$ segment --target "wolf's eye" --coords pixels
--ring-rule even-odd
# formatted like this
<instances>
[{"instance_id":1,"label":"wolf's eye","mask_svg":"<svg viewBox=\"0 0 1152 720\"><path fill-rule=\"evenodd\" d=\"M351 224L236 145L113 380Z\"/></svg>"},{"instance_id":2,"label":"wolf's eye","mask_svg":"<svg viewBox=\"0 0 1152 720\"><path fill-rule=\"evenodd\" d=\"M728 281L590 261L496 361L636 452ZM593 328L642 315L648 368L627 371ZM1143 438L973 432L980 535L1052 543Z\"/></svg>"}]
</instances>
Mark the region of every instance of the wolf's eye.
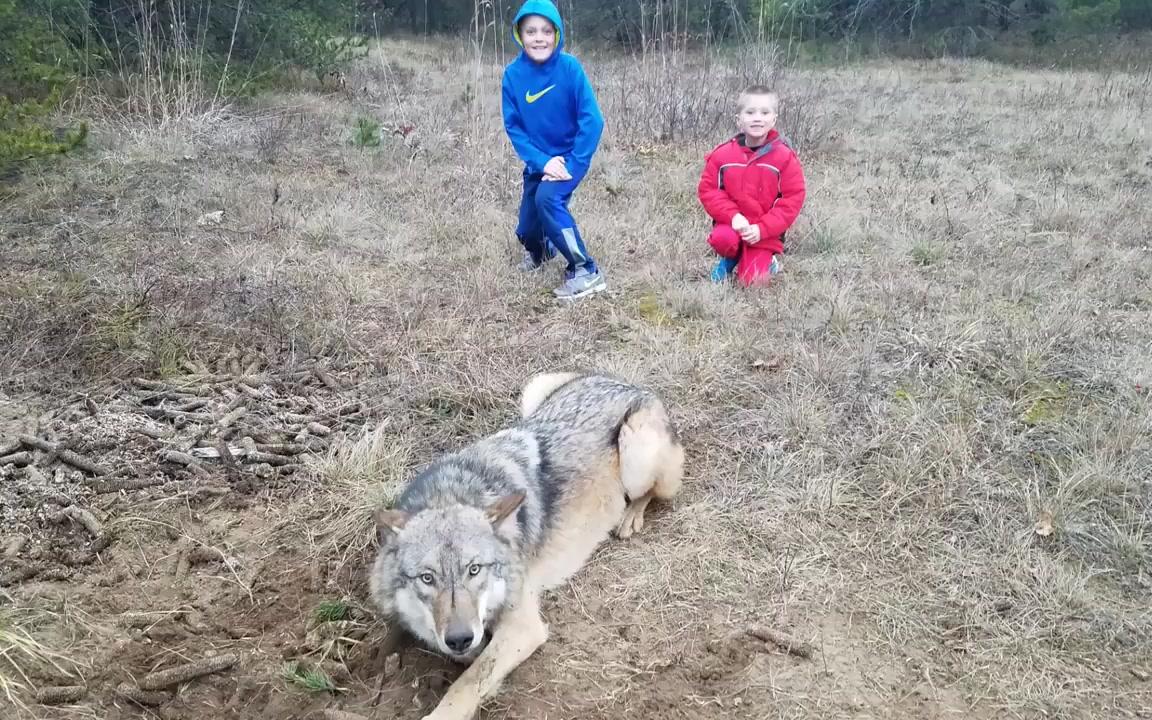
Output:
<instances>
[{"instance_id":1,"label":"wolf's eye","mask_svg":"<svg viewBox=\"0 0 1152 720\"><path fill-rule=\"evenodd\" d=\"M468 572L470 576L476 576L480 572L481 566L478 564L473 564L468 567Z\"/></svg>"},{"instance_id":2,"label":"wolf's eye","mask_svg":"<svg viewBox=\"0 0 1152 720\"><path fill-rule=\"evenodd\" d=\"M429 572L425 572L420 575L419 578L422 582L428 585L432 585L434 581L434 576Z\"/></svg>"}]
</instances>

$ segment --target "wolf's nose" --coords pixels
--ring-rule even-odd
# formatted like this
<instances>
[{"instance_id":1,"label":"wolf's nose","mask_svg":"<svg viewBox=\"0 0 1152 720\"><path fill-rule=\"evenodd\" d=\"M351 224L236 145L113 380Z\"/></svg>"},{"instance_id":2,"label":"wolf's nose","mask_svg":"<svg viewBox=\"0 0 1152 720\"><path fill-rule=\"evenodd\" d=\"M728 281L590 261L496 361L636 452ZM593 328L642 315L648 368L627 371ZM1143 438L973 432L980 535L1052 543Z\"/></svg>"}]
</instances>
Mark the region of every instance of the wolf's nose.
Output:
<instances>
[{"instance_id":1,"label":"wolf's nose","mask_svg":"<svg viewBox=\"0 0 1152 720\"><path fill-rule=\"evenodd\" d=\"M471 647L474 636L471 630L467 629L456 631L449 631L445 636L445 643L448 648L454 652L460 653L466 651Z\"/></svg>"}]
</instances>

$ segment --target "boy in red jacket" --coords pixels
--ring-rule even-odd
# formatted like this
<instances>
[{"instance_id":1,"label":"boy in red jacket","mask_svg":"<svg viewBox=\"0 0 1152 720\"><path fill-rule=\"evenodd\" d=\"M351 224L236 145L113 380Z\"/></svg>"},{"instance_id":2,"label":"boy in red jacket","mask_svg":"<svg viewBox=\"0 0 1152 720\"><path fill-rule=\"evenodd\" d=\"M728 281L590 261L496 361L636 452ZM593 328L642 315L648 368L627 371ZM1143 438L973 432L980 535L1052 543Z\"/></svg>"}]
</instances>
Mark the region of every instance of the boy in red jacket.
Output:
<instances>
[{"instance_id":1,"label":"boy in red jacket","mask_svg":"<svg viewBox=\"0 0 1152 720\"><path fill-rule=\"evenodd\" d=\"M783 253L783 235L794 223L804 203L806 189L802 166L793 150L775 128L779 104L778 96L766 86L748 87L739 97L737 114L738 134L709 153L698 187L699 200L714 223L708 242L720 257L712 273L713 282L725 281L734 271L741 285L749 286L764 282L780 270L779 255Z\"/></svg>"}]
</instances>

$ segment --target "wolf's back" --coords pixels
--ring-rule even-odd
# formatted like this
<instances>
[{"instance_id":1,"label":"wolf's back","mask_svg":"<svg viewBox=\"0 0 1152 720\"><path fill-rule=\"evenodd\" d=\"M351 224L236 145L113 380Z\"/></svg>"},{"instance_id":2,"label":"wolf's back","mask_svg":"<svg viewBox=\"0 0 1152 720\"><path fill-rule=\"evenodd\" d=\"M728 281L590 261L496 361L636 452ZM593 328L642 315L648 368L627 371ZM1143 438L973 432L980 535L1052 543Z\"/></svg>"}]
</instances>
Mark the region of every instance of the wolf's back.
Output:
<instances>
[{"instance_id":1,"label":"wolf's back","mask_svg":"<svg viewBox=\"0 0 1152 720\"><path fill-rule=\"evenodd\" d=\"M613 377L601 375L582 376L572 376L540 400L537 407L525 419L522 425L548 438L586 445L586 449L614 447L621 427L631 414L646 406L661 406L661 400L649 390Z\"/></svg>"}]
</instances>

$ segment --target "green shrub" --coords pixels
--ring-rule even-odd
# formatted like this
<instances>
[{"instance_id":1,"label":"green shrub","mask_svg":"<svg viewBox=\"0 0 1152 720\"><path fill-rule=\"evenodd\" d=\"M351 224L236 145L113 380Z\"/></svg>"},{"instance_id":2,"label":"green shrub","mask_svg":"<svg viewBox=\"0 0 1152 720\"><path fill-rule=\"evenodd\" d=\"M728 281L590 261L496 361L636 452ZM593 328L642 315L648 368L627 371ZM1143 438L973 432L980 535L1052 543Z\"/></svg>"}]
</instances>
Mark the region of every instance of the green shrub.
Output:
<instances>
[{"instance_id":1,"label":"green shrub","mask_svg":"<svg viewBox=\"0 0 1152 720\"><path fill-rule=\"evenodd\" d=\"M37 6L38 12L21 0L0 0L0 127L0 177L6 177L23 162L32 158L65 152L83 143L87 135L87 126L82 124L76 129L53 130L48 123L50 114L75 78L78 56L72 47L51 23L51 16L45 16L43 6Z\"/></svg>"}]
</instances>

